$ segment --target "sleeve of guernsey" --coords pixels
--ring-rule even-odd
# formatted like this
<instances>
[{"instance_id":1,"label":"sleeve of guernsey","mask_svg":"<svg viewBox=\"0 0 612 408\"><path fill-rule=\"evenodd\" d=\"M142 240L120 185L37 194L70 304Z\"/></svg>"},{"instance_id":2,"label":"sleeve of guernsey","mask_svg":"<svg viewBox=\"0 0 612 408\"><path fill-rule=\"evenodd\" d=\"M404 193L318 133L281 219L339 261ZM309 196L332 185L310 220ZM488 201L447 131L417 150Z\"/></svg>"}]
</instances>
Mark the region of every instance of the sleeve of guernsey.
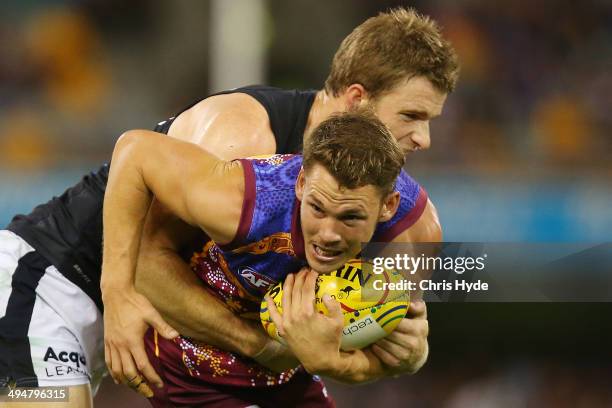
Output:
<instances>
[{"instance_id":1,"label":"sleeve of guernsey","mask_svg":"<svg viewBox=\"0 0 612 408\"><path fill-rule=\"evenodd\" d=\"M403 170L402 170L396 184L395 190L399 192L401 197L399 207L396 213L392 219L386 222L379 224L372 241L377 242L390 242L397 236L412 226L422 215L427 204L428 196L424 188L421 186Z\"/></svg>"},{"instance_id":2,"label":"sleeve of guernsey","mask_svg":"<svg viewBox=\"0 0 612 408\"><path fill-rule=\"evenodd\" d=\"M255 206L256 190L256 182L253 168L252 161L247 159L239 159L242 165L245 181L244 185L245 189L240 219L238 229L233 240L229 243L222 245L223 249L231 249L239 247L246 242L249 231L251 225Z\"/></svg>"}]
</instances>

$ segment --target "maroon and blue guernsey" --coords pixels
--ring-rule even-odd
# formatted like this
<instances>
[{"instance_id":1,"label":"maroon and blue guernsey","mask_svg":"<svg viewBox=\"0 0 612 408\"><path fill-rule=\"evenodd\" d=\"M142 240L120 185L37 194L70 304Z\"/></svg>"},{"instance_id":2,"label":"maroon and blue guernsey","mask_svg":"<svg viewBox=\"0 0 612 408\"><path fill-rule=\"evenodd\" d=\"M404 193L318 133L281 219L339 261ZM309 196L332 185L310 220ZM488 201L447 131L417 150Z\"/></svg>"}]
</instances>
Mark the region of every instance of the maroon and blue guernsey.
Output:
<instances>
[{"instance_id":1,"label":"maroon and blue guernsey","mask_svg":"<svg viewBox=\"0 0 612 408\"><path fill-rule=\"evenodd\" d=\"M299 202L295 194L295 183L302 164L302 157L298 155L276 155L261 159L241 159L245 177L245 195L240 223L236 237L231 243L221 246L212 241L204 242L201 251L194 254L191 259L191 268L214 294L234 312L244 317L259 320L259 305L268 289L305 265L304 245L300 222ZM180 337L171 343L152 333L147 341L151 354L155 354L166 371L177 375L183 372L189 384L195 380L222 385L249 387L276 386L290 380L300 369L291 370L280 374L269 371L251 360L230 352L197 342L187 337ZM426 205L427 197L426 191L402 170L395 188L400 192L401 198L398 211L390 221L378 225L372 241L388 242L411 226L421 215Z\"/></svg>"}]
</instances>

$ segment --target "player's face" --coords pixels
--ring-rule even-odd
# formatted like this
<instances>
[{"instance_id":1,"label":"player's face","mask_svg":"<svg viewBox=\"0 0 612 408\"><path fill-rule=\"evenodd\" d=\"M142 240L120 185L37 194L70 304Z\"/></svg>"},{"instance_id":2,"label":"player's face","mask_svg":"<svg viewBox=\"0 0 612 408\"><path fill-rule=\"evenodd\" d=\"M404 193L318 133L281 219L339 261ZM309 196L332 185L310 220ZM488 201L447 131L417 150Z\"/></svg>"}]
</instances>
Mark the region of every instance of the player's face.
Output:
<instances>
[{"instance_id":1,"label":"player's face","mask_svg":"<svg viewBox=\"0 0 612 408\"><path fill-rule=\"evenodd\" d=\"M301 203L300 213L306 258L310 267L320 273L327 273L337 269L361 252L361 242L368 242L371 238L378 222L386 221L394 215L396 207L395 202L388 204L386 200L382 200L380 192L372 185L351 189L341 188L332 175L322 166L316 164L307 172L301 172L296 185L296 194Z\"/></svg>"},{"instance_id":2,"label":"player's face","mask_svg":"<svg viewBox=\"0 0 612 408\"><path fill-rule=\"evenodd\" d=\"M430 143L429 122L441 114L447 95L437 90L427 78L419 76L401 82L393 88L370 102L380 120L387 126L393 135L398 141L405 155L418 150L429 149Z\"/></svg>"}]
</instances>

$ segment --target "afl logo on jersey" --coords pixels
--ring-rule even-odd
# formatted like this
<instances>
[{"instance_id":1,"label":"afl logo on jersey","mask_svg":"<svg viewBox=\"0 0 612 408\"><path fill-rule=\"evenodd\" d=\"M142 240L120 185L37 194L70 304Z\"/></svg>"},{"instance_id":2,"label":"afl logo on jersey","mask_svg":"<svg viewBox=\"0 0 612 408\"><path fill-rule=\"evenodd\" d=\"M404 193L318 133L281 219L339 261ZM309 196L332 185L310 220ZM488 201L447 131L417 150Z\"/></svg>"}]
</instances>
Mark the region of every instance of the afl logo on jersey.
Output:
<instances>
[{"instance_id":1,"label":"afl logo on jersey","mask_svg":"<svg viewBox=\"0 0 612 408\"><path fill-rule=\"evenodd\" d=\"M269 277L262 274L248 267L243 268L239 269L239 274L242 279L250 286L258 290L266 291L270 287L276 283L276 282Z\"/></svg>"}]
</instances>

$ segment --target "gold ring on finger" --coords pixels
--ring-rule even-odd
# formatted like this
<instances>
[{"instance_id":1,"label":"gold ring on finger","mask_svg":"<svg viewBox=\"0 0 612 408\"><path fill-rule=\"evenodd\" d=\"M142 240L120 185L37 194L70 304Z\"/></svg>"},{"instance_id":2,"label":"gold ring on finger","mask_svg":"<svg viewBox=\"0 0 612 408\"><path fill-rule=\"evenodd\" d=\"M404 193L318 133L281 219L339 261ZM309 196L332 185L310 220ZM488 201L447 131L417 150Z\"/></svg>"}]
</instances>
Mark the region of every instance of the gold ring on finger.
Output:
<instances>
[{"instance_id":1,"label":"gold ring on finger","mask_svg":"<svg viewBox=\"0 0 612 408\"><path fill-rule=\"evenodd\" d=\"M129 383L129 386L134 389L137 389L140 385L144 383L144 380L141 378L139 378L139 382L135 383L136 384Z\"/></svg>"}]
</instances>

